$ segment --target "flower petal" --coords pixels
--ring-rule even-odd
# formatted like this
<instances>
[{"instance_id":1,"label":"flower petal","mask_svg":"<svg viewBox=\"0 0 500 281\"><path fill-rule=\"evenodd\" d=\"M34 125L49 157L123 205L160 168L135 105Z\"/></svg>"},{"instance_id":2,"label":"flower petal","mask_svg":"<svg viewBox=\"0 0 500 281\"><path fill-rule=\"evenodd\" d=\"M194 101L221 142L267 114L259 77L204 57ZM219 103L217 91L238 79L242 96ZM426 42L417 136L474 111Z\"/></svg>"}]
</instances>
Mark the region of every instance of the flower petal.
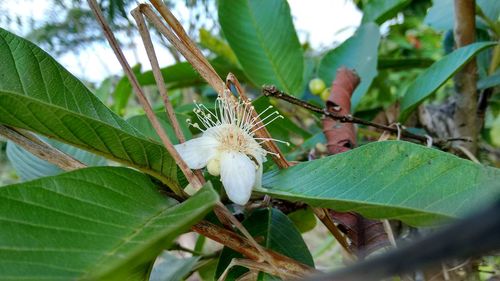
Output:
<instances>
[{"instance_id":1,"label":"flower petal","mask_svg":"<svg viewBox=\"0 0 500 281\"><path fill-rule=\"evenodd\" d=\"M246 204L249 200L256 177L256 168L254 163L243 153L232 151L226 151L221 154L220 162L221 160L221 180L228 196L231 201L237 204L242 205Z\"/></svg>"},{"instance_id":2,"label":"flower petal","mask_svg":"<svg viewBox=\"0 0 500 281\"><path fill-rule=\"evenodd\" d=\"M256 178L254 183L253 188L259 188L263 185L262 184L263 166L262 163L259 163L259 166L256 172Z\"/></svg>"},{"instance_id":3,"label":"flower petal","mask_svg":"<svg viewBox=\"0 0 500 281\"><path fill-rule=\"evenodd\" d=\"M217 140L211 137L202 136L198 138L192 139L188 141L181 144L175 145L175 148L182 158L186 163L190 169L200 169L206 166L208 162L211 158L215 156L219 144Z\"/></svg>"}]
</instances>

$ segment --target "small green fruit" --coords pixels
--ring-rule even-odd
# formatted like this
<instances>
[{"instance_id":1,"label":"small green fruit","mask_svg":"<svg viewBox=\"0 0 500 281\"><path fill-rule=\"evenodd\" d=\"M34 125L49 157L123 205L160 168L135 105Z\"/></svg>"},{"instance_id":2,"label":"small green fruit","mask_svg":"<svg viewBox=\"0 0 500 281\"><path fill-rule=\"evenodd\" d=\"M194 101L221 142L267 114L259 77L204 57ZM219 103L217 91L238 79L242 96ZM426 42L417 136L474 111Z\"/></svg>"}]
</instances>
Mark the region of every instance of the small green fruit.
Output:
<instances>
[{"instance_id":1,"label":"small green fruit","mask_svg":"<svg viewBox=\"0 0 500 281\"><path fill-rule=\"evenodd\" d=\"M330 95L330 91L331 89L329 88L324 89L321 93L320 96L320 97L323 101L327 101Z\"/></svg>"},{"instance_id":2,"label":"small green fruit","mask_svg":"<svg viewBox=\"0 0 500 281\"><path fill-rule=\"evenodd\" d=\"M317 95L321 94L323 90L324 90L326 86L324 81L323 80L319 78L314 78L316 79L312 79L309 83L309 89L312 94Z\"/></svg>"}]
</instances>

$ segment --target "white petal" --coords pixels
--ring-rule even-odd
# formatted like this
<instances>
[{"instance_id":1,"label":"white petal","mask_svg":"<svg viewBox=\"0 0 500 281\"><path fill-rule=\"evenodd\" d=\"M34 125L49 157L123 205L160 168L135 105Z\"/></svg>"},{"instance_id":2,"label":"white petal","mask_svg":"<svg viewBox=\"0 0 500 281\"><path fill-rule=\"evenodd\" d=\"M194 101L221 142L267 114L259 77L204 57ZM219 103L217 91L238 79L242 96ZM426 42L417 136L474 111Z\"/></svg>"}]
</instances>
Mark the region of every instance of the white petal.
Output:
<instances>
[{"instance_id":1,"label":"white petal","mask_svg":"<svg viewBox=\"0 0 500 281\"><path fill-rule=\"evenodd\" d=\"M263 166L262 163L259 163L259 166L256 172L256 178L254 183L253 188L259 188L263 185L262 184Z\"/></svg>"},{"instance_id":2,"label":"white petal","mask_svg":"<svg viewBox=\"0 0 500 281\"><path fill-rule=\"evenodd\" d=\"M256 168L254 163L243 153L231 151L226 151L221 154L221 178L223 185L230 200L236 204L243 205L247 203L250 197L253 185L254 185L256 177Z\"/></svg>"},{"instance_id":3,"label":"white petal","mask_svg":"<svg viewBox=\"0 0 500 281\"><path fill-rule=\"evenodd\" d=\"M211 137L202 136L198 138L192 139L186 142L181 144L175 145L175 148L182 158L186 163L190 169L200 169L206 166L209 160L214 157L217 151L216 149L219 144L217 140Z\"/></svg>"}]
</instances>

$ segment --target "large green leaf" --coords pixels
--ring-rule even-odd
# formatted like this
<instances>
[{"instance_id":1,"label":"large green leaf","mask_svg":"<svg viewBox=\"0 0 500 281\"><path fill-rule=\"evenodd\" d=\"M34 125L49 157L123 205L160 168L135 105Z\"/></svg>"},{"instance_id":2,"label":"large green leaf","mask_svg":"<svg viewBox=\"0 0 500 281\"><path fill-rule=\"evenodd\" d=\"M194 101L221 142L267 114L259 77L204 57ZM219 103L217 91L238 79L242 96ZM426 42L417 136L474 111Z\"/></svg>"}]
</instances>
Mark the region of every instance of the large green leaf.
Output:
<instances>
[{"instance_id":1,"label":"large green leaf","mask_svg":"<svg viewBox=\"0 0 500 281\"><path fill-rule=\"evenodd\" d=\"M177 168L174 161L163 147L157 143L147 139L132 126L115 114L99 101L86 87L46 53L33 44L0 28L0 123L16 127L27 129L95 153L139 169L156 176L173 187L177 185Z\"/></svg>"},{"instance_id":2,"label":"large green leaf","mask_svg":"<svg viewBox=\"0 0 500 281\"><path fill-rule=\"evenodd\" d=\"M55 176L0 188L0 259L0 280L73 280L80 279L103 280L123 280L130 274L152 260L174 239L209 212L218 199L217 195L209 185L181 204L161 194L148 176L127 168L113 167L100 167L83 169Z\"/></svg>"},{"instance_id":3,"label":"large green leaf","mask_svg":"<svg viewBox=\"0 0 500 281\"><path fill-rule=\"evenodd\" d=\"M380 25L381 24L397 15L400 10L411 2L411 0L370 0L367 4L363 6L363 14L362 23L374 22Z\"/></svg>"},{"instance_id":4,"label":"large green leaf","mask_svg":"<svg viewBox=\"0 0 500 281\"><path fill-rule=\"evenodd\" d=\"M325 82L328 86L335 79L337 70L342 66L354 69L361 78L361 82L353 94L351 101L353 110L356 108L364 94L366 93L373 80L377 74L377 55L380 36L379 27L373 23L368 23L359 27L355 34L340 45L334 49L329 51L322 59L318 71L319 75Z\"/></svg>"},{"instance_id":5,"label":"large green leaf","mask_svg":"<svg viewBox=\"0 0 500 281\"><path fill-rule=\"evenodd\" d=\"M310 266L314 268L314 261L300 233L297 229L294 224L287 216L277 209L271 208L255 210L243 223L251 235L257 239L263 241L261 244L265 247L273 250ZM217 268L216 276L220 276L229 264L233 258L240 258L241 255L228 248L224 248L221 254ZM241 275L245 270L235 268L226 279L230 280L234 277ZM265 274L264 280L275 280L270 276Z\"/></svg>"},{"instance_id":6,"label":"large green leaf","mask_svg":"<svg viewBox=\"0 0 500 281\"><path fill-rule=\"evenodd\" d=\"M263 178L263 187L257 191L279 198L295 201L302 201L317 207L327 207L339 211L356 211L369 218L380 218L399 219L411 225L426 225L448 218L456 218L469 211L488 202L500 194L498 183L500 179L500 170L476 164L444 152L405 142L388 141L369 144L345 153L313 161L302 163L285 170L269 172Z\"/></svg>"},{"instance_id":7,"label":"large green leaf","mask_svg":"<svg viewBox=\"0 0 500 281\"><path fill-rule=\"evenodd\" d=\"M404 121L415 107L426 98L432 94L450 78L465 65L479 52L496 44L493 42L481 42L465 46L454 51L435 63L416 78L409 86L401 102L401 112L400 119Z\"/></svg>"},{"instance_id":8,"label":"large green leaf","mask_svg":"<svg viewBox=\"0 0 500 281\"><path fill-rule=\"evenodd\" d=\"M240 1L226 0L220 0L218 9L220 25L229 44L236 55L248 78L257 86L265 84L273 84L283 90L295 95L299 95L303 77L304 67L304 60L301 46L294 28L288 3L284 0L257 0L253 1L245 0Z\"/></svg>"}]
</instances>

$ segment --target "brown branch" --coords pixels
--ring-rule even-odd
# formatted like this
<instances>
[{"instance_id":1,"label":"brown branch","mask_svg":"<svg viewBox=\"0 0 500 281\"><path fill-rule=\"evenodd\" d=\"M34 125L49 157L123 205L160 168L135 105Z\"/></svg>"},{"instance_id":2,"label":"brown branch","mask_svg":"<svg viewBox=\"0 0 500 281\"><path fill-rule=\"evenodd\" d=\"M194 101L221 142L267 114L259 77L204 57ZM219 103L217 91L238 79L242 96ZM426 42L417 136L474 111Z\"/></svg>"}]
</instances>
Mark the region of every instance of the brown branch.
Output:
<instances>
[{"instance_id":1,"label":"brown branch","mask_svg":"<svg viewBox=\"0 0 500 281\"><path fill-rule=\"evenodd\" d=\"M372 122L349 115L338 115L333 111L329 111L306 102L289 95L284 92L279 90L274 86L264 86L262 90L264 95L270 97L274 97L304 108L310 111L321 114L325 116L343 123L354 123L373 127L396 134L400 133L404 138L413 139L425 144L429 141L428 137L412 133L400 127L400 129L384 125ZM462 141L467 142L471 140L464 138L458 137L456 138L450 138L445 140L439 139L433 139L433 144L441 149L445 149L448 147L448 143L452 141Z\"/></svg>"},{"instance_id":2,"label":"brown branch","mask_svg":"<svg viewBox=\"0 0 500 281\"><path fill-rule=\"evenodd\" d=\"M55 165L64 170L74 170L84 168L87 166L70 156L65 153L58 150L46 143L40 140L30 133L26 132L21 132L13 128L4 125L0 125L0 134L23 148L39 158L49 162Z\"/></svg>"},{"instance_id":3,"label":"brown branch","mask_svg":"<svg viewBox=\"0 0 500 281\"><path fill-rule=\"evenodd\" d=\"M162 34L166 37L171 44L181 53L220 96L224 93L225 86L223 81L211 65L202 54L201 52L191 40L184 30L181 25L162 2L158 0L150 0L163 18L170 26L165 25L151 8L148 4L140 4L139 9L158 30Z\"/></svg>"},{"instance_id":4,"label":"brown branch","mask_svg":"<svg viewBox=\"0 0 500 281\"><path fill-rule=\"evenodd\" d=\"M476 62L474 58L456 74L454 78L456 94L456 106L453 118L455 126L452 131L452 136L470 136L471 142L462 145L474 154L477 154L477 141L480 129L483 122L482 118L478 118L477 113L478 95L476 87ZM454 0L455 20L454 36L457 49L475 42L475 9L476 5L474 0Z\"/></svg>"},{"instance_id":5,"label":"brown branch","mask_svg":"<svg viewBox=\"0 0 500 281\"><path fill-rule=\"evenodd\" d=\"M131 13L136 22L149 60L152 68L152 70L158 89L163 100L167 115L174 130L176 136L180 143L185 142L185 138L183 132L181 130L172 105L170 102L165 84L156 55L153 43L145 22L143 17L137 7Z\"/></svg>"},{"instance_id":6,"label":"brown branch","mask_svg":"<svg viewBox=\"0 0 500 281\"><path fill-rule=\"evenodd\" d=\"M194 174L183 160L170 141L162 126L161 126L138 81L126 59L116 39L109 26L104 18L96 0L88 0L89 5L103 31L105 36L114 52L130 82L148 118L156 132L160 138L164 146L175 161L192 186L198 189L202 187L203 183ZM186 196L182 188L175 186L171 186L172 189L177 195L185 197Z\"/></svg>"},{"instance_id":7,"label":"brown branch","mask_svg":"<svg viewBox=\"0 0 500 281\"><path fill-rule=\"evenodd\" d=\"M206 221L201 221L193 226L192 230L240 253L251 260L261 261L261 254L258 250L254 248L248 240L233 232L222 228ZM304 276L318 271L306 265L271 250L266 250L267 254L272 257L274 263L279 271L283 272L283 275L289 275L291 274L299 276Z\"/></svg>"},{"instance_id":8,"label":"brown branch","mask_svg":"<svg viewBox=\"0 0 500 281\"><path fill-rule=\"evenodd\" d=\"M334 237L339 243L340 245L348 256L349 258L354 259L355 259L355 257L350 249L349 244L346 238L341 232L335 224L332 217L331 216L328 209L324 208L313 208L313 211L318 219L321 221Z\"/></svg>"}]
</instances>

